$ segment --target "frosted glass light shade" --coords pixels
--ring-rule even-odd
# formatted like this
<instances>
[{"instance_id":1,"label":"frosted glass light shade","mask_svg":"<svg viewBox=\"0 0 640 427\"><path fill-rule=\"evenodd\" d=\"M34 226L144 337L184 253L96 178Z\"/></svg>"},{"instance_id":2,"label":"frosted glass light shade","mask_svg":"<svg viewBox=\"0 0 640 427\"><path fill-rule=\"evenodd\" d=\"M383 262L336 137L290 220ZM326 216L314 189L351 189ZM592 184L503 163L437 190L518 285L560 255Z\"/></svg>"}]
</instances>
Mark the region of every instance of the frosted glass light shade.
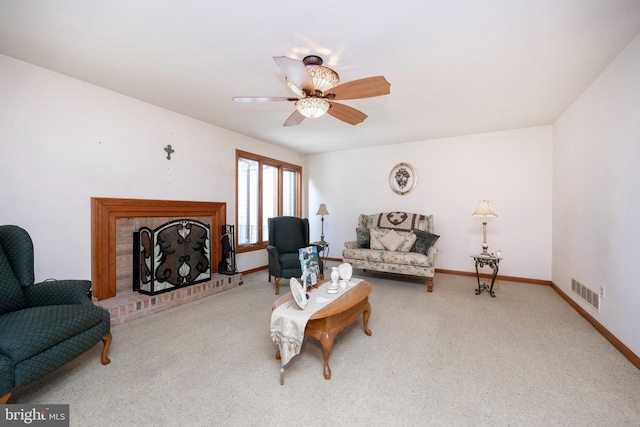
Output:
<instances>
[{"instance_id":1,"label":"frosted glass light shade","mask_svg":"<svg viewBox=\"0 0 640 427\"><path fill-rule=\"evenodd\" d=\"M322 92L323 95L328 90L338 85L339 81L339 76L334 70L320 65L307 65L306 69L312 79L315 90ZM286 83L290 90L299 97L304 97L305 95L304 91L300 88L294 85L289 79L285 77Z\"/></svg>"},{"instance_id":2,"label":"frosted glass light shade","mask_svg":"<svg viewBox=\"0 0 640 427\"><path fill-rule=\"evenodd\" d=\"M304 91L293 84L289 79L285 77L285 80L288 87L296 96L300 98L305 97Z\"/></svg>"},{"instance_id":3,"label":"frosted glass light shade","mask_svg":"<svg viewBox=\"0 0 640 427\"><path fill-rule=\"evenodd\" d=\"M333 70L329 68L322 66L310 65L306 67L306 68L313 81L316 90L318 90L324 93L326 91L338 85L339 79L338 74Z\"/></svg>"},{"instance_id":4,"label":"frosted glass light shade","mask_svg":"<svg viewBox=\"0 0 640 427\"><path fill-rule=\"evenodd\" d=\"M313 96L305 98L299 100L295 103L297 110L304 116L308 118L315 118L320 117L325 114L328 110L330 106L329 102L327 100Z\"/></svg>"}]
</instances>

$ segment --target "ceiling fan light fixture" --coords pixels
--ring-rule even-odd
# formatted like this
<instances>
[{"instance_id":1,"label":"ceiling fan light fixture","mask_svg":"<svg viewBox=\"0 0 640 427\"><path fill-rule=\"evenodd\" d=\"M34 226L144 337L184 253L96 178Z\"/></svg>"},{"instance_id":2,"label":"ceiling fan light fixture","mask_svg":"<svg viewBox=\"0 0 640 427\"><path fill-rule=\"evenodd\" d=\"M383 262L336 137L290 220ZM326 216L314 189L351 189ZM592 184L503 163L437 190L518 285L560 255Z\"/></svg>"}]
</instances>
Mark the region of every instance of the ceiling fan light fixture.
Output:
<instances>
[{"instance_id":1,"label":"ceiling fan light fixture","mask_svg":"<svg viewBox=\"0 0 640 427\"><path fill-rule=\"evenodd\" d=\"M319 91L322 93L338 85L339 81L339 75L333 70L323 66L311 65L309 66L305 66L313 82L315 90ZM288 87L296 96L304 98L305 94L303 90L292 83L289 79L285 77L285 80Z\"/></svg>"},{"instance_id":2,"label":"ceiling fan light fixture","mask_svg":"<svg viewBox=\"0 0 640 427\"><path fill-rule=\"evenodd\" d=\"M322 58L316 55L308 55L301 60L285 56L273 56L274 60L284 75L286 84L297 97L234 97L233 101L240 102L295 101L296 109L284 123L285 127L298 125L306 118L318 118L330 111L331 116L348 124L355 125L364 121L368 116L356 109L335 101L364 98L386 95L390 94L390 83L382 76L370 77L352 81L346 84L339 84L339 75L330 68L322 66L323 62Z\"/></svg>"},{"instance_id":3,"label":"ceiling fan light fixture","mask_svg":"<svg viewBox=\"0 0 640 427\"><path fill-rule=\"evenodd\" d=\"M317 118L322 116L329 110L330 106L329 102L326 99L313 96L309 97L303 98L296 101L295 105L298 111L304 116L308 118Z\"/></svg>"},{"instance_id":4,"label":"ceiling fan light fixture","mask_svg":"<svg viewBox=\"0 0 640 427\"><path fill-rule=\"evenodd\" d=\"M289 79L285 77L285 80L288 87L296 96L300 98L305 97L305 95L304 91L292 83Z\"/></svg>"},{"instance_id":5,"label":"ceiling fan light fixture","mask_svg":"<svg viewBox=\"0 0 640 427\"><path fill-rule=\"evenodd\" d=\"M306 68L313 81L315 88L323 93L328 90L338 85L339 81L339 77L337 73L333 70L329 68L323 66L313 65L307 65Z\"/></svg>"}]
</instances>

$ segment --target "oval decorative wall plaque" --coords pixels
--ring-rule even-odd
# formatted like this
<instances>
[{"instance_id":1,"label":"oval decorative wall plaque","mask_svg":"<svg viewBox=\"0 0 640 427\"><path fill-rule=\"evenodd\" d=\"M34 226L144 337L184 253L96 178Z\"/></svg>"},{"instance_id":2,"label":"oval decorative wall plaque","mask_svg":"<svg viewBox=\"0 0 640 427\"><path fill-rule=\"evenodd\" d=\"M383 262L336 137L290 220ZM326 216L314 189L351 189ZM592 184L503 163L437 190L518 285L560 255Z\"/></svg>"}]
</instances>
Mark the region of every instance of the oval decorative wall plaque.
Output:
<instances>
[{"instance_id":1,"label":"oval decorative wall plaque","mask_svg":"<svg viewBox=\"0 0 640 427\"><path fill-rule=\"evenodd\" d=\"M403 195L410 193L414 189L417 182L417 175L414 168L410 164L402 162L394 166L391 170L389 177L389 183L391 188L396 194Z\"/></svg>"}]
</instances>

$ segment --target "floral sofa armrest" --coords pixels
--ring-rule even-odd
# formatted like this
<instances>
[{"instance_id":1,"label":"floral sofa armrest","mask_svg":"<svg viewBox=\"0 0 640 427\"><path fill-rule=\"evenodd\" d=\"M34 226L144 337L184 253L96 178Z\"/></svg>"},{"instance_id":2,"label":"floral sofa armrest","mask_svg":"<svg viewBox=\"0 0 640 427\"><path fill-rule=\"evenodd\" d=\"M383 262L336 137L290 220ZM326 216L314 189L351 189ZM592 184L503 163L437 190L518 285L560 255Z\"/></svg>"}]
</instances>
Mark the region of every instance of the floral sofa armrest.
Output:
<instances>
[{"instance_id":1,"label":"floral sofa armrest","mask_svg":"<svg viewBox=\"0 0 640 427\"><path fill-rule=\"evenodd\" d=\"M357 243L357 241L347 241L349 242L345 242L344 245L346 249L356 249L358 248Z\"/></svg>"},{"instance_id":2,"label":"floral sofa armrest","mask_svg":"<svg viewBox=\"0 0 640 427\"><path fill-rule=\"evenodd\" d=\"M429 248L427 252L427 256L429 259L432 266L435 264L435 257L438 252L438 250L436 246L434 245Z\"/></svg>"}]
</instances>

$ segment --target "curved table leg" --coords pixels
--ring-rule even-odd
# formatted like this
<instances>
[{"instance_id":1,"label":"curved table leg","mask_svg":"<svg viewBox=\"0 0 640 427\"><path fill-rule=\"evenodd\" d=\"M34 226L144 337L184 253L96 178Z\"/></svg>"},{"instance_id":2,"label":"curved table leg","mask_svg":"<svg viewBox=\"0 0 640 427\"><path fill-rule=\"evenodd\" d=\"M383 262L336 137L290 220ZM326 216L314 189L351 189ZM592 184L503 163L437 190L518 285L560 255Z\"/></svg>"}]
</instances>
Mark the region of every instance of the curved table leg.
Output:
<instances>
[{"instance_id":1,"label":"curved table leg","mask_svg":"<svg viewBox=\"0 0 640 427\"><path fill-rule=\"evenodd\" d=\"M370 315L371 311L371 307L368 303L364 306L363 315L363 324L366 335L371 336L372 334L371 330L368 327L368 322Z\"/></svg>"},{"instance_id":2,"label":"curved table leg","mask_svg":"<svg viewBox=\"0 0 640 427\"><path fill-rule=\"evenodd\" d=\"M322 348L324 363L324 378L328 381L331 377L331 371L328 363L330 354L331 352L334 339L334 336L327 333L323 332L320 337L320 341Z\"/></svg>"}]
</instances>

